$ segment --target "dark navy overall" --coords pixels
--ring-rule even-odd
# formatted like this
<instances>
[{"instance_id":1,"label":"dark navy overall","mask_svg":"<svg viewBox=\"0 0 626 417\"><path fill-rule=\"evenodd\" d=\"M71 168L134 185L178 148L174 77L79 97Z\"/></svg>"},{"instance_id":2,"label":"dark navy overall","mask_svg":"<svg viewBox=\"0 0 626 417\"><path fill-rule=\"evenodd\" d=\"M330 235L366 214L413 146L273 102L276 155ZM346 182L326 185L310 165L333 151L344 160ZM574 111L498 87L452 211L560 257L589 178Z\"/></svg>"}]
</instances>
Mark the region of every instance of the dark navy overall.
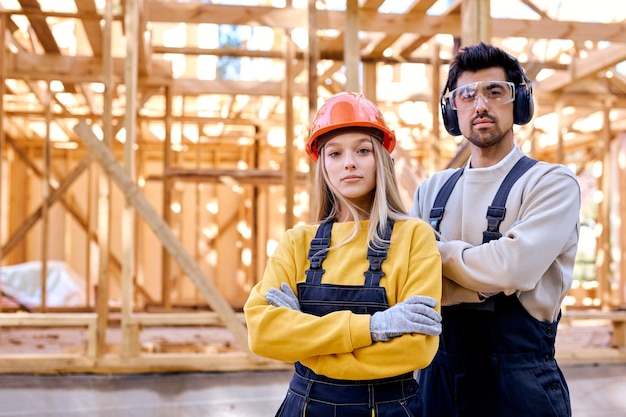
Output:
<instances>
[{"instance_id":1,"label":"dark navy overall","mask_svg":"<svg viewBox=\"0 0 626 417\"><path fill-rule=\"evenodd\" d=\"M564 378L554 358L558 319L553 322L542 322L531 316L522 305L515 294L510 296L500 293L481 303L466 303L442 308L443 328L438 353L430 366L420 372L419 379L421 389L419 395L422 401L424 417L571 417L569 392ZM488 211L488 227L483 236L483 243L500 238L499 225L504 218L506 198L514 182L537 161L524 156L506 177ZM446 200L454 186L444 183L431 212L431 224L438 230ZM455 173L456 179L462 175L462 169Z\"/></svg>"},{"instance_id":2,"label":"dark navy overall","mask_svg":"<svg viewBox=\"0 0 626 417\"><path fill-rule=\"evenodd\" d=\"M411 373L383 379L354 381L336 379L317 374L297 361L287 395L276 415L278 417L330 416L335 417L383 417L418 416L417 389L417 382ZM309 250L310 267L306 272L306 281L297 285L301 311L320 316L339 310L349 310L361 314L370 314L387 309L388 305L385 288L378 285L382 276L381 264L387 257L388 246L374 249L370 247L368 251L369 269L364 273L365 281L363 286L321 284L321 278L323 274L322 263L326 256L330 243L332 223L322 223L319 228ZM385 231L385 240L389 240L394 223L390 223Z\"/></svg>"}]
</instances>

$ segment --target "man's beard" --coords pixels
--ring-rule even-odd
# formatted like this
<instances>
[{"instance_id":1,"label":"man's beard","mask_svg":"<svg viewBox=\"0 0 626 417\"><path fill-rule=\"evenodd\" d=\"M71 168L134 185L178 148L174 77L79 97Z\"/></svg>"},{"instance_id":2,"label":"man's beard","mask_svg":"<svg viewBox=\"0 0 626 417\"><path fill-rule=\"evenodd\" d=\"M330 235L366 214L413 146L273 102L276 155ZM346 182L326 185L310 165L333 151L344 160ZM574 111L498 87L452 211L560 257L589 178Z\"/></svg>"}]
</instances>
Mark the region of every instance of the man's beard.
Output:
<instances>
[{"instance_id":1,"label":"man's beard","mask_svg":"<svg viewBox=\"0 0 626 417\"><path fill-rule=\"evenodd\" d=\"M477 147L486 148L494 145L501 141L506 134L500 129L497 118L489 114L480 114L471 119L470 122L471 134L467 138L468 141ZM479 118L487 118L491 120L494 126L494 127L488 130L481 129L479 132L473 128L473 121Z\"/></svg>"}]
</instances>

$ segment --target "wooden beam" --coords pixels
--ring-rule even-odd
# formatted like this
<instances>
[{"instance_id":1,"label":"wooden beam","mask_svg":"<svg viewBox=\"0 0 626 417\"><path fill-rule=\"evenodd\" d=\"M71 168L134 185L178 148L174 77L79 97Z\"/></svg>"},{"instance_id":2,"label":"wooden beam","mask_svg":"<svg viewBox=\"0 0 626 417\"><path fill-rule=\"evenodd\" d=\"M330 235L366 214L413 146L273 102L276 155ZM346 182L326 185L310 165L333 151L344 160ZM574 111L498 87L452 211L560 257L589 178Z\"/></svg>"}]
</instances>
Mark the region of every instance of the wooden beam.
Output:
<instances>
[{"instance_id":1,"label":"wooden beam","mask_svg":"<svg viewBox=\"0 0 626 417\"><path fill-rule=\"evenodd\" d=\"M548 78L537 83L534 89L543 92L554 92L569 86L577 81L594 74L612 67L626 59L626 45L620 44L610 44L612 45L604 49L591 52L585 59L575 58L571 64L569 71L555 74Z\"/></svg>"},{"instance_id":2,"label":"wooden beam","mask_svg":"<svg viewBox=\"0 0 626 417\"><path fill-rule=\"evenodd\" d=\"M532 10L539 16L543 19L548 20L552 20L547 13L546 13L534 4L532 1L528 0L521 0L521 2Z\"/></svg>"},{"instance_id":3,"label":"wooden beam","mask_svg":"<svg viewBox=\"0 0 626 417\"><path fill-rule=\"evenodd\" d=\"M276 28L291 29L306 27L306 9L280 8L265 6L238 6L191 2L187 3L172 3L148 1L145 8L148 21L196 24L208 22L219 24L242 25L258 25ZM622 42L626 41L626 34L621 23L604 23L550 20L500 19L492 19L494 37L522 37L530 39L568 39L578 42L590 41L595 42L603 41ZM459 38L461 34L461 16L454 13L442 16L379 13L375 10L361 9L359 26L363 32L381 32L389 35L416 34L430 38L438 34L449 34ZM335 29L343 27L345 12L340 11L318 10L318 29ZM458 7L458 3L453 3L454 8Z\"/></svg>"},{"instance_id":4,"label":"wooden beam","mask_svg":"<svg viewBox=\"0 0 626 417\"><path fill-rule=\"evenodd\" d=\"M26 15L42 47L47 53L60 54L60 49L52 32L46 21L45 17L33 14L29 15ZM40 6L38 0L19 0L22 9L31 10L40 10Z\"/></svg>"},{"instance_id":5,"label":"wooden beam","mask_svg":"<svg viewBox=\"0 0 626 417\"><path fill-rule=\"evenodd\" d=\"M282 81L264 81L222 80L203 80L184 78L172 80L172 94L177 95L218 94L234 95L239 94L254 96L282 96L284 86ZM306 83L294 83L294 95L303 96L306 94Z\"/></svg>"},{"instance_id":6,"label":"wooden beam","mask_svg":"<svg viewBox=\"0 0 626 417\"><path fill-rule=\"evenodd\" d=\"M165 177L173 180L195 182L221 182L226 178L230 178L239 183L261 185L265 184L272 185L278 185L283 183L284 179L284 172L275 170L259 170L250 169L244 170L212 169L195 169L175 168L167 167ZM302 172L293 172L295 183L301 184L306 181L307 174ZM164 176L156 175L151 175L146 177L146 181L162 181Z\"/></svg>"},{"instance_id":7,"label":"wooden beam","mask_svg":"<svg viewBox=\"0 0 626 417\"><path fill-rule=\"evenodd\" d=\"M132 323L144 326L221 326L223 323L219 316L214 312L171 313L151 313L134 313L131 318ZM236 316L243 325L246 321L243 313L235 313Z\"/></svg>"},{"instance_id":8,"label":"wooden beam","mask_svg":"<svg viewBox=\"0 0 626 417\"><path fill-rule=\"evenodd\" d=\"M424 35L420 34L414 41L404 47L399 53L400 57L410 63L410 57L411 53L433 38L434 35L430 35L428 34ZM439 16L446 16L454 14L458 15L461 7L462 0L456 0L449 5L449 7ZM426 4L430 3L433 0L428 0ZM420 4L424 2L427 0L422 0ZM441 61L441 58L438 58L438 61Z\"/></svg>"},{"instance_id":9,"label":"wooden beam","mask_svg":"<svg viewBox=\"0 0 626 417\"><path fill-rule=\"evenodd\" d=\"M150 22L199 24L209 22L216 24L245 25L260 25L274 28L291 29L306 27L307 20L306 10L289 7L279 8L264 6L236 6L194 2L184 3L171 3L152 0L146 2L145 11L146 20ZM536 20L516 19L493 19L493 37L522 37L530 39L568 39L578 42L590 41L595 42L605 41L620 42L626 41L626 34L621 23L604 23L540 19ZM444 14L440 16L379 13L375 10L363 9L360 13L361 18L360 26L363 31L384 33L394 35L405 33L423 36L429 39L438 34L449 34L456 37L460 36L461 25L459 13L448 13L457 9L462 0L456 0ZM102 15L88 12L68 13L30 9L26 10L1 10L0 14L17 14L44 19L48 16L55 17L94 20L102 20ZM344 12L340 11L319 10L319 29L335 29L342 26ZM120 20L121 16L114 16L115 20ZM32 2L36 0L26 0Z\"/></svg>"},{"instance_id":10,"label":"wooden beam","mask_svg":"<svg viewBox=\"0 0 626 417\"><path fill-rule=\"evenodd\" d=\"M138 58L137 61L139 75L143 77L151 76L150 74L152 67L150 63L152 59L152 51L150 35L150 31L148 28L148 22L144 10L144 0L135 0L136 4L136 23L137 27L131 36L131 39L136 39L136 45ZM126 27L130 23L126 20Z\"/></svg>"},{"instance_id":11,"label":"wooden beam","mask_svg":"<svg viewBox=\"0 0 626 417\"><path fill-rule=\"evenodd\" d=\"M10 55L6 61L7 78L30 80L58 80L66 82L79 83L101 82L103 61L101 58L40 55L24 52ZM151 63L150 76L144 77L139 77L138 81L141 86L161 86L172 83L174 95L225 94L241 94L253 96L261 96L265 95L282 96L282 81L276 81L199 80L195 78L183 78L173 79L170 61L153 59ZM119 81L123 79L124 59L113 57L112 62L114 80ZM303 96L307 94L305 83L294 83L294 94ZM431 63L431 58L420 58L407 61L427 64ZM561 69L567 68L562 65L546 64L546 68ZM343 65L343 56L337 56L336 62L339 66ZM383 62L393 63L399 61L391 58ZM580 67L587 67L586 61L580 61ZM362 57L363 61L367 61L366 57Z\"/></svg>"},{"instance_id":12,"label":"wooden beam","mask_svg":"<svg viewBox=\"0 0 626 417\"><path fill-rule=\"evenodd\" d=\"M401 36L401 34L391 34L385 33L384 38L378 42L368 55L371 57L381 57L387 48L391 47ZM427 11L437 0L417 0L405 13L407 16L418 16L425 15ZM378 10L379 5L383 3L382 1L376 1L375 3L370 5L372 7L367 7L369 2L364 5L362 9L371 11ZM406 47L403 50L402 56L409 55L417 47L413 47L409 52ZM429 39L418 34L417 36L424 41L419 43L420 45Z\"/></svg>"},{"instance_id":13,"label":"wooden beam","mask_svg":"<svg viewBox=\"0 0 626 417\"><path fill-rule=\"evenodd\" d=\"M61 51L52 32L47 22L45 17L34 15L26 15L39 41L42 48L47 54L60 55ZM35 0L18 0L23 9L35 10L40 9L39 1ZM76 93L76 87L71 83L65 83L65 89L67 92Z\"/></svg>"},{"instance_id":14,"label":"wooden beam","mask_svg":"<svg viewBox=\"0 0 626 417\"><path fill-rule=\"evenodd\" d=\"M95 326L96 317L96 313L79 313L73 312L71 313L6 313L0 314L0 326L31 327L70 327Z\"/></svg>"},{"instance_id":15,"label":"wooden beam","mask_svg":"<svg viewBox=\"0 0 626 417\"><path fill-rule=\"evenodd\" d=\"M102 57L102 50L103 40L102 29L99 20L91 19L80 19L91 47L92 51L94 57ZM76 5L78 12L86 14L90 16L98 13L94 0L75 0Z\"/></svg>"},{"instance_id":16,"label":"wooden beam","mask_svg":"<svg viewBox=\"0 0 626 417\"><path fill-rule=\"evenodd\" d=\"M41 55L32 53L22 52L14 54L10 54L7 60L7 78L31 80L61 80L75 82L101 82L103 62L101 58L81 56ZM162 85L165 80L170 81L173 77L171 62L166 60L151 59L150 77L140 77L141 83L148 84ZM118 80L123 79L125 58L111 57L113 75Z\"/></svg>"},{"instance_id":17,"label":"wooden beam","mask_svg":"<svg viewBox=\"0 0 626 417\"><path fill-rule=\"evenodd\" d=\"M261 363L255 362L244 352L203 353L146 353L132 358L122 358L118 355L107 355L102 358L95 358L84 355L74 354L53 354L49 355L33 354L14 354L0 355L0 373L5 374L11 373L46 374L58 372L71 373L94 373L99 374L122 373L135 373L184 371L189 372L225 372L259 370L284 370L293 369L293 364L289 363L267 360Z\"/></svg>"}]
</instances>

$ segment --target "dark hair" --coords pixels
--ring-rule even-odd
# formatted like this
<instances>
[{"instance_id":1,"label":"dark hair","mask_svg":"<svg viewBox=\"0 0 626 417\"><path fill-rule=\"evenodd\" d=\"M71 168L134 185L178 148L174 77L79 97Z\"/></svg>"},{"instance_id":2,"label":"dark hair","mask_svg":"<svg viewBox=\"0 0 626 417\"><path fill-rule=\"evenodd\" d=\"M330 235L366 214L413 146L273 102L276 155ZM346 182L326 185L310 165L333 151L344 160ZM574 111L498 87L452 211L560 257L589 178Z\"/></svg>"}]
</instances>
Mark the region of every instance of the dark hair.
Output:
<instances>
[{"instance_id":1,"label":"dark hair","mask_svg":"<svg viewBox=\"0 0 626 417\"><path fill-rule=\"evenodd\" d=\"M476 45L467 46L460 49L450 65L449 69L447 85L450 90L457 88L457 81L459 76L466 71L476 72L477 71L494 67L500 67L504 69L506 76L506 80L518 85L524 82L524 77L523 70L518 60L507 52L498 47L482 42Z\"/></svg>"}]
</instances>

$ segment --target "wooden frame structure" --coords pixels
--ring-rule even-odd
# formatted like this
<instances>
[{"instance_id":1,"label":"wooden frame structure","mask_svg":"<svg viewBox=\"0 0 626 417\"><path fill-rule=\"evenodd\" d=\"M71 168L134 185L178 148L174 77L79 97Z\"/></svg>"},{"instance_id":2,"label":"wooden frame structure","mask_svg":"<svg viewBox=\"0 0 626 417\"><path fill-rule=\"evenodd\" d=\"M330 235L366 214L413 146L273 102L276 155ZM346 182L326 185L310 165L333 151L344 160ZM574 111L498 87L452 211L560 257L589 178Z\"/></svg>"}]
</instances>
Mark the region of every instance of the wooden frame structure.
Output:
<instances>
[{"instance_id":1,"label":"wooden frame structure","mask_svg":"<svg viewBox=\"0 0 626 417\"><path fill-rule=\"evenodd\" d=\"M606 196L598 206L597 223L604 226L597 238L598 309L611 310L624 306L625 260L612 260L615 249L623 253L626 220L611 230L609 218L623 219L626 209L623 167L626 100L626 80L615 67L626 60L626 37L621 22L594 23L559 19L549 10L543 10L531 0L510 0L511 6L523 6L534 15L532 19L491 17L489 0L456 0L435 15L428 12L442 3L434 0L415 0L404 12L384 12L394 0L347 1L344 10L320 10L309 0L308 7L232 6L205 3L146 0L106 1L100 10L94 0L74 0L67 10L41 0L19 0L20 9L0 9L0 38L4 46L0 68L0 209L0 266L36 259L42 261L42 304L26 316L6 307L0 314L0 326L86 328L86 344L81 354L49 356L34 353L0 355L0 372L127 372L169 370L230 370L283 368L285 364L262 360L249 353L240 310L249 288L261 278L269 243L287 228L309 217L310 170L302 146L311 114L325 96L344 90L361 90L391 115L400 139L395 159L407 200L422 177L444 167L463 163L463 146L443 133L439 112L439 97L448 61L458 46L483 40L496 43L518 55L533 83L536 111L533 123L518 130L519 145L539 159L562 163L581 173L600 163L597 188ZM239 351L219 354L144 354L140 340L141 329L151 326L219 326L228 329ZM63 258L85 276L87 291L83 308L57 308L46 305L46 260ZM217 41L224 27L245 29L244 42L221 48ZM122 332L121 348L112 355L106 331L116 325ZM234 64L248 78L235 80L218 71ZM561 40L554 53L539 55L537 44L548 46ZM580 128L581 122L600 117L595 129ZM622 344L609 360L626 360ZM59 34L68 24L74 37L70 42ZM272 39L266 46L253 47L262 38ZM614 320L618 332L624 321ZM584 361L603 361L600 355ZM53 244L62 235L63 246Z\"/></svg>"}]
</instances>

